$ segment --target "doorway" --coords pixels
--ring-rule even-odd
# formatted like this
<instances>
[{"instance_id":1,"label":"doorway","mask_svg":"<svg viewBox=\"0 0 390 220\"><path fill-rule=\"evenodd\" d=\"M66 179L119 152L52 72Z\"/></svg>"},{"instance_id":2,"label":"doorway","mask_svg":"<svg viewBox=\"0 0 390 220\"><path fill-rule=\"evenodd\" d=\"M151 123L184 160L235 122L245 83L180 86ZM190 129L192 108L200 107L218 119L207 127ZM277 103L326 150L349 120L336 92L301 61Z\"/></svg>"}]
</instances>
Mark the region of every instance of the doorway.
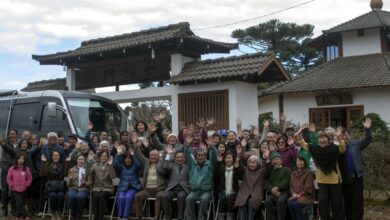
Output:
<instances>
[{"instance_id":1,"label":"doorway","mask_svg":"<svg viewBox=\"0 0 390 220\"><path fill-rule=\"evenodd\" d=\"M309 121L315 124L319 129L323 129L330 126L336 128L334 127L340 126L348 128L352 126L355 121L363 117L364 113L364 106L354 106L352 107L342 107L320 108L313 108L309 109Z\"/></svg>"}]
</instances>

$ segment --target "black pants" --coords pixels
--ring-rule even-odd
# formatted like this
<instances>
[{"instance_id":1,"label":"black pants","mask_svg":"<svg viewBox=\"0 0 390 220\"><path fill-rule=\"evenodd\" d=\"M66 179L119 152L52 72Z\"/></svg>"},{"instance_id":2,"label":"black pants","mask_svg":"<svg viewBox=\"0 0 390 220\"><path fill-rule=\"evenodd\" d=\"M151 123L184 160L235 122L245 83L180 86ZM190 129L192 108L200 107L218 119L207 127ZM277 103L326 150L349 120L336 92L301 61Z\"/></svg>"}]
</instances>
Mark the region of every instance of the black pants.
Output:
<instances>
[{"instance_id":1,"label":"black pants","mask_svg":"<svg viewBox=\"0 0 390 220\"><path fill-rule=\"evenodd\" d=\"M219 213L233 213L234 211L234 204L237 194L235 193L228 195L227 195L223 192L218 195L219 201Z\"/></svg>"},{"instance_id":2,"label":"black pants","mask_svg":"<svg viewBox=\"0 0 390 220\"><path fill-rule=\"evenodd\" d=\"M170 220L172 219L172 200L177 197L177 219L184 219L184 211L186 202L186 198L187 194L181 187L175 187L174 189L164 192L162 199L163 199L162 206L164 211L165 219Z\"/></svg>"},{"instance_id":3,"label":"black pants","mask_svg":"<svg viewBox=\"0 0 390 220\"><path fill-rule=\"evenodd\" d=\"M15 201L16 208L15 211L15 217L22 218L24 218L28 216L27 212L25 208L26 202L26 192L12 192L13 198Z\"/></svg>"},{"instance_id":4,"label":"black pants","mask_svg":"<svg viewBox=\"0 0 390 220\"><path fill-rule=\"evenodd\" d=\"M112 195L110 192L100 191L102 192L93 192L92 197L93 214L94 218L92 219L97 220L103 220L105 211L107 207L106 202L107 198Z\"/></svg>"},{"instance_id":5,"label":"black pants","mask_svg":"<svg viewBox=\"0 0 390 220\"><path fill-rule=\"evenodd\" d=\"M289 197L289 192L283 192L277 197L275 197L275 196L271 194L265 199L264 204L266 208L266 212L267 220L284 220L286 215L287 207L287 201Z\"/></svg>"},{"instance_id":6,"label":"black pants","mask_svg":"<svg viewBox=\"0 0 390 220\"><path fill-rule=\"evenodd\" d=\"M343 191L345 207L345 212L347 220L362 220L364 215L364 208L363 203L364 205L363 192L363 179L361 176L360 178L356 178L354 182L351 184L343 184Z\"/></svg>"},{"instance_id":7,"label":"black pants","mask_svg":"<svg viewBox=\"0 0 390 220\"><path fill-rule=\"evenodd\" d=\"M341 215L342 205L342 185L340 184L323 184L319 183L319 193L318 197L319 205L319 213L321 220L333 220L342 219ZM332 212L332 218L330 215L330 209Z\"/></svg>"}]
</instances>

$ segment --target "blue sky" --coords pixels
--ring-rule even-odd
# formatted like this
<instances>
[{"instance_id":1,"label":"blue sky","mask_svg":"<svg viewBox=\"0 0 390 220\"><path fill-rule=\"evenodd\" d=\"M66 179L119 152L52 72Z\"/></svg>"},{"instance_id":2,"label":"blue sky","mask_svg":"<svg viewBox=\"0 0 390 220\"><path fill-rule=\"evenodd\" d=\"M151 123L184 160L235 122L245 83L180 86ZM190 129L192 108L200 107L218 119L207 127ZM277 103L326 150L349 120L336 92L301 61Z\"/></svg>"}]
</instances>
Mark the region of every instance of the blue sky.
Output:
<instances>
[{"instance_id":1,"label":"blue sky","mask_svg":"<svg viewBox=\"0 0 390 220\"><path fill-rule=\"evenodd\" d=\"M23 1L19 0L2 0L0 7L0 66L0 89L22 89L29 82L66 77L62 67L41 65L31 58L31 54L46 54L75 49L80 45L81 41L100 37L116 35L184 21L190 22L192 28L206 27L233 22L262 15L307 1L305 0L245 0L241 1L231 0L214 0L206 1L184 0L172 0L168 2L163 0L145 1L93 0L70 0L66 1L36 0ZM231 31L238 28L244 28L273 18L302 24L307 22L316 26L315 35L320 34L324 30L369 11L369 0L318 0L299 8L249 22L217 29L194 32L200 36L220 41L235 42L230 36ZM205 58L214 58L222 55L206 55ZM233 51L231 55L241 55L241 51ZM246 52L251 52L245 48L241 48Z\"/></svg>"}]
</instances>

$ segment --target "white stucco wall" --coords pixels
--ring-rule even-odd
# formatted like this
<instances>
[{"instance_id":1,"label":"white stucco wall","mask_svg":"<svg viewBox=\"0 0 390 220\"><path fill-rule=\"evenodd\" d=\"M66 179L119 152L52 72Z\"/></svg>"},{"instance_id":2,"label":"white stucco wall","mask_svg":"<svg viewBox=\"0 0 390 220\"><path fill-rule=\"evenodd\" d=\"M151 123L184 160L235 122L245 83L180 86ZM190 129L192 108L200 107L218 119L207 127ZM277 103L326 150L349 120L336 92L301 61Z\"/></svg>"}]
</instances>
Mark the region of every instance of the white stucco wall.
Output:
<instances>
[{"instance_id":1,"label":"white stucco wall","mask_svg":"<svg viewBox=\"0 0 390 220\"><path fill-rule=\"evenodd\" d=\"M279 120L279 108L278 95L269 95L271 96L267 96L259 97L258 106L259 114L262 114L272 112L272 116L277 120Z\"/></svg>"},{"instance_id":2,"label":"white stucco wall","mask_svg":"<svg viewBox=\"0 0 390 220\"><path fill-rule=\"evenodd\" d=\"M351 56L368 54L379 53L381 52L381 48L380 33L379 29L366 29L368 30L364 30L364 36L358 37L357 35L357 31L354 31L342 33L342 38L343 56L346 57Z\"/></svg>"},{"instance_id":3,"label":"white stucco wall","mask_svg":"<svg viewBox=\"0 0 390 220\"><path fill-rule=\"evenodd\" d=\"M288 120L292 120L293 123L298 123L309 122L309 108L316 108L360 106L363 105L364 107L364 114L373 112L379 114L382 119L387 122L390 127L390 88L379 88L375 89L359 89L348 91L346 91L352 95L353 105L345 105L317 106L316 102L315 97L318 93L310 93L284 94L284 112L287 114ZM278 96L268 96L259 99L259 113L269 112L270 110L275 111L278 109ZM275 119L278 119L277 115L274 115Z\"/></svg>"},{"instance_id":4,"label":"white stucco wall","mask_svg":"<svg viewBox=\"0 0 390 220\"><path fill-rule=\"evenodd\" d=\"M97 95L105 97L120 103L135 101L166 99L170 99L172 102L172 129L174 133L178 132L178 94L183 93L202 92L220 90L228 90L229 98L229 129L235 129L237 116L241 118L243 127L247 128L252 124L256 124L257 120L258 108L257 87L256 84L235 81L231 82L209 83L202 84L181 86L174 86L136 90L101 93L95 95Z\"/></svg>"}]
</instances>

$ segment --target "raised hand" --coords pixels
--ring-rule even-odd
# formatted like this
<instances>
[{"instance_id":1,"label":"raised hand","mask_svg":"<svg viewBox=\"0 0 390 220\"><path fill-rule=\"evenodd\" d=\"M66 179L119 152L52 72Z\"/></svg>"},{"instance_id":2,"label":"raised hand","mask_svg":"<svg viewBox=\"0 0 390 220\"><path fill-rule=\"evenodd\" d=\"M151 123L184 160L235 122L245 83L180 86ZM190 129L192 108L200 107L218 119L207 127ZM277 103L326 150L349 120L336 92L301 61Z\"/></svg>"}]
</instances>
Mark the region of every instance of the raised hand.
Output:
<instances>
[{"instance_id":1,"label":"raised hand","mask_svg":"<svg viewBox=\"0 0 390 220\"><path fill-rule=\"evenodd\" d=\"M191 134L192 134L195 129L194 123L193 125L192 123L188 125L188 133Z\"/></svg>"},{"instance_id":2,"label":"raised hand","mask_svg":"<svg viewBox=\"0 0 390 220\"><path fill-rule=\"evenodd\" d=\"M206 124L206 120L204 118L200 118L198 122L195 123L201 128L204 128Z\"/></svg>"},{"instance_id":3,"label":"raised hand","mask_svg":"<svg viewBox=\"0 0 390 220\"><path fill-rule=\"evenodd\" d=\"M247 146L248 141L246 139L242 139L241 143L241 147L244 148Z\"/></svg>"},{"instance_id":4,"label":"raised hand","mask_svg":"<svg viewBox=\"0 0 390 220\"><path fill-rule=\"evenodd\" d=\"M186 142L188 145L192 144L192 141L193 139L191 135L188 135L186 138Z\"/></svg>"},{"instance_id":5,"label":"raised hand","mask_svg":"<svg viewBox=\"0 0 390 220\"><path fill-rule=\"evenodd\" d=\"M240 117L239 116L236 120L236 124L237 126L241 126L242 122Z\"/></svg>"},{"instance_id":6,"label":"raised hand","mask_svg":"<svg viewBox=\"0 0 390 220\"><path fill-rule=\"evenodd\" d=\"M150 123L148 126L148 132L151 134L156 132L157 128L155 124L156 123Z\"/></svg>"},{"instance_id":7,"label":"raised hand","mask_svg":"<svg viewBox=\"0 0 390 220\"><path fill-rule=\"evenodd\" d=\"M263 151L263 155L262 155L264 160L268 161L270 157L270 151L268 148Z\"/></svg>"},{"instance_id":8,"label":"raised hand","mask_svg":"<svg viewBox=\"0 0 390 220\"><path fill-rule=\"evenodd\" d=\"M69 155L66 159L67 162L71 161L71 155Z\"/></svg>"},{"instance_id":9,"label":"raised hand","mask_svg":"<svg viewBox=\"0 0 390 220\"><path fill-rule=\"evenodd\" d=\"M314 132L316 131L316 127L314 123L310 123L309 126L309 131L313 133Z\"/></svg>"},{"instance_id":10,"label":"raised hand","mask_svg":"<svg viewBox=\"0 0 390 220\"><path fill-rule=\"evenodd\" d=\"M238 158L240 154L241 156L241 154L243 150L243 146L239 145L236 145L236 151Z\"/></svg>"},{"instance_id":11,"label":"raised hand","mask_svg":"<svg viewBox=\"0 0 390 220\"><path fill-rule=\"evenodd\" d=\"M255 136L259 136L260 132L259 133L259 129L256 125L253 129L253 135Z\"/></svg>"},{"instance_id":12,"label":"raised hand","mask_svg":"<svg viewBox=\"0 0 390 220\"><path fill-rule=\"evenodd\" d=\"M145 148L148 148L149 146L149 142L147 138L142 138L141 141Z\"/></svg>"},{"instance_id":13,"label":"raised hand","mask_svg":"<svg viewBox=\"0 0 390 220\"><path fill-rule=\"evenodd\" d=\"M110 156L110 157L107 163L109 164L107 165L112 165L113 161L113 156Z\"/></svg>"},{"instance_id":14,"label":"raised hand","mask_svg":"<svg viewBox=\"0 0 390 220\"><path fill-rule=\"evenodd\" d=\"M264 120L263 125L264 128L268 128L270 124L269 120L267 119L268 120Z\"/></svg>"},{"instance_id":15,"label":"raised hand","mask_svg":"<svg viewBox=\"0 0 390 220\"><path fill-rule=\"evenodd\" d=\"M93 128L93 124L90 120L87 125L87 131L91 131Z\"/></svg>"},{"instance_id":16,"label":"raised hand","mask_svg":"<svg viewBox=\"0 0 390 220\"><path fill-rule=\"evenodd\" d=\"M109 113L108 115L109 115L108 119L108 123L111 125L115 124L114 123L114 120L113 113Z\"/></svg>"},{"instance_id":17,"label":"raised hand","mask_svg":"<svg viewBox=\"0 0 390 220\"><path fill-rule=\"evenodd\" d=\"M214 124L216 120L214 119L216 118L210 118L206 120L207 124L206 124L208 127Z\"/></svg>"},{"instance_id":18,"label":"raised hand","mask_svg":"<svg viewBox=\"0 0 390 220\"><path fill-rule=\"evenodd\" d=\"M159 115L160 120L164 119L166 116L166 112L165 111L161 111Z\"/></svg>"},{"instance_id":19,"label":"raised hand","mask_svg":"<svg viewBox=\"0 0 390 220\"><path fill-rule=\"evenodd\" d=\"M371 127L372 121L370 118L366 118L364 122L363 121L363 125L365 129L369 129Z\"/></svg>"},{"instance_id":20,"label":"raised hand","mask_svg":"<svg viewBox=\"0 0 390 220\"><path fill-rule=\"evenodd\" d=\"M46 162L47 160L46 156L43 154L41 154L41 161Z\"/></svg>"},{"instance_id":21,"label":"raised hand","mask_svg":"<svg viewBox=\"0 0 390 220\"><path fill-rule=\"evenodd\" d=\"M289 136L287 142L288 146L294 145L293 144L295 143L294 138L290 137Z\"/></svg>"},{"instance_id":22,"label":"raised hand","mask_svg":"<svg viewBox=\"0 0 390 220\"><path fill-rule=\"evenodd\" d=\"M130 135L131 139L133 143L136 143L138 139L138 136L136 132L131 132Z\"/></svg>"},{"instance_id":23,"label":"raised hand","mask_svg":"<svg viewBox=\"0 0 390 220\"><path fill-rule=\"evenodd\" d=\"M337 126L335 135L339 137L342 133L343 131L343 127L341 126Z\"/></svg>"},{"instance_id":24,"label":"raised hand","mask_svg":"<svg viewBox=\"0 0 390 220\"><path fill-rule=\"evenodd\" d=\"M285 123L287 120L287 115L285 113L281 113L279 119L281 123Z\"/></svg>"}]
</instances>

